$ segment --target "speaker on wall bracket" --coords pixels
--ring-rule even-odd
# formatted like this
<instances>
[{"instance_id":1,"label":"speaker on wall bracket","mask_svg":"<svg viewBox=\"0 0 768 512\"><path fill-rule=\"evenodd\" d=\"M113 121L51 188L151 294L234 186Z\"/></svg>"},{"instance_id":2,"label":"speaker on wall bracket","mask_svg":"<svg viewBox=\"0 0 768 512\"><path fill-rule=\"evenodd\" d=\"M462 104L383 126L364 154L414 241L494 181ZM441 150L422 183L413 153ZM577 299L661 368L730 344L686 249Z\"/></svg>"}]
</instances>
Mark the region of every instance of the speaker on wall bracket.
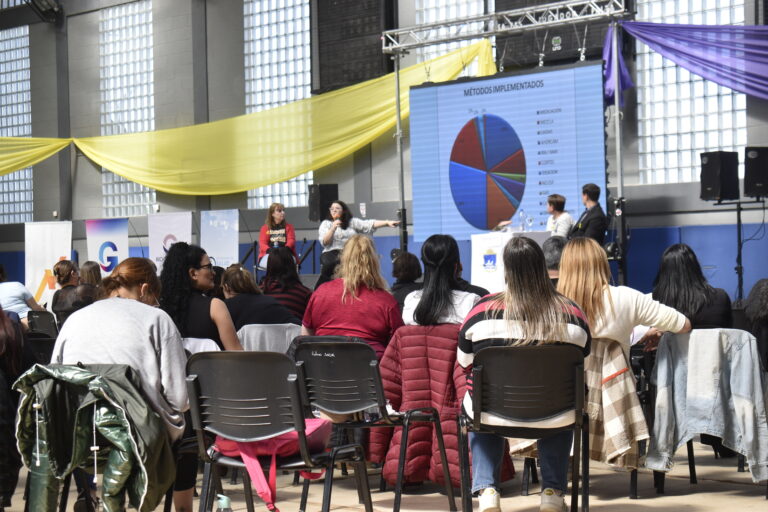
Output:
<instances>
[{"instance_id":1,"label":"speaker on wall bracket","mask_svg":"<svg viewBox=\"0 0 768 512\"><path fill-rule=\"evenodd\" d=\"M700 196L701 200L712 200L720 202L726 200L736 200L740 199L738 175L738 152L715 151L711 152L701 153Z\"/></svg>"}]
</instances>

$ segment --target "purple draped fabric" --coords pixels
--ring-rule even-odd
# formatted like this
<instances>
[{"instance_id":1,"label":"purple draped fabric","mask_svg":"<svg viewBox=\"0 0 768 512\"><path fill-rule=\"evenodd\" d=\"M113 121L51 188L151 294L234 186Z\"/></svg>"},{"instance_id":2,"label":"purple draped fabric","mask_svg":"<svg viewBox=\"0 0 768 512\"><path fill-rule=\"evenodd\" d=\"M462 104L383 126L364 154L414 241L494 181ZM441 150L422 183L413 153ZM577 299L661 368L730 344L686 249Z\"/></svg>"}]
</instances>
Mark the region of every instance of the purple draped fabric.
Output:
<instances>
[{"instance_id":1,"label":"purple draped fabric","mask_svg":"<svg viewBox=\"0 0 768 512\"><path fill-rule=\"evenodd\" d=\"M662 24L639 22L621 22L623 29L655 51L691 72L715 83L752 96L768 99L768 26L696 25ZM607 67L612 66L612 61L606 61ZM609 88L606 84L606 95Z\"/></svg>"},{"instance_id":2,"label":"purple draped fabric","mask_svg":"<svg viewBox=\"0 0 768 512\"><path fill-rule=\"evenodd\" d=\"M615 75L614 77L613 47L612 43L614 26L610 25L605 37L603 51L603 61L605 62L604 75L604 94L607 102L614 105ZM633 81L620 51L618 53L619 77L620 97L619 95L620 106L624 105L623 92L627 89L634 87Z\"/></svg>"}]
</instances>

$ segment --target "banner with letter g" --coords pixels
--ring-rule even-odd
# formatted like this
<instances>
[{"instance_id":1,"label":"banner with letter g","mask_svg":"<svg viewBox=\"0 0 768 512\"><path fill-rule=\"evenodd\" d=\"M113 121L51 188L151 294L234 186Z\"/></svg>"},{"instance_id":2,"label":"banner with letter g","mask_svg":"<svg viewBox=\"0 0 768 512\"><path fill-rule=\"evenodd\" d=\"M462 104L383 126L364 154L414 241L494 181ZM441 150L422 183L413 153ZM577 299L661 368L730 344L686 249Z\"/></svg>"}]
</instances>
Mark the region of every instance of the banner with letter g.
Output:
<instances>
[{"instance_id":1,"label":"banner with letter g","mask_svg":"<svg viewBox=\"0 0 768 512\"><path fill-rule=\"evenodd\" d=\"M86 220L86 231L88 259L97 262L100 266L103 276L109 275L117 265L121 261L129 256L128 228L128 219L108 219Z\"/></svg>"}]
</instances>

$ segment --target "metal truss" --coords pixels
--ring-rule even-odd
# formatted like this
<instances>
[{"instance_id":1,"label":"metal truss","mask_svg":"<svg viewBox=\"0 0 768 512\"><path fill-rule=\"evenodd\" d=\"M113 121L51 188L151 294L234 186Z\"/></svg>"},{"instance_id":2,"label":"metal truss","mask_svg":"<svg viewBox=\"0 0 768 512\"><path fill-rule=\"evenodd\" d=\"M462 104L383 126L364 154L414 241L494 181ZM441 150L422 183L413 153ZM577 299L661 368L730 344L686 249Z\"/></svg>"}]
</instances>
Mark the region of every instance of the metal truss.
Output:
<instances>
[{"instance_id":1,"label":"metal truss","mask_svg":"<svg viewBox=\"0 0 768 512\"><path fill-rule=\"evenodd\" d=\"M383 52L389 54L401 54L413 49L442 43L518 33L566 24L602 20L608 18L619 18L628 14L624 0L567 0L542 5L464 18L385 31L382 35Z\"/></svg>"}]
</instances>

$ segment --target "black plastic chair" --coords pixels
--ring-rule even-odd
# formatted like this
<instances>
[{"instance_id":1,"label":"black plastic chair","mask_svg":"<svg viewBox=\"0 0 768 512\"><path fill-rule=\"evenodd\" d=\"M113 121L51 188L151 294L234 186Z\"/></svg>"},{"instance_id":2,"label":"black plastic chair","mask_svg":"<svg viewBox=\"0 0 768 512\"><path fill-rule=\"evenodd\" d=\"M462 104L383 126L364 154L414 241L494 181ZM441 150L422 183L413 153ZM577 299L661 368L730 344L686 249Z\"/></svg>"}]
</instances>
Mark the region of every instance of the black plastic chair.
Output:
<instances>
[{"instance_id":1,"label":"black plastic chair","mask_svg":"<svg viewBox=\"0 0 768 512\"><path fill-rule=\"evenodd\" d=\"M576 512L578 508L580 462L582 466L584 484L583 488L582 511L588 511L589 473L588 420L583 410L585 400L584 357L581 349L573 345L559 344L512 347L489 347L478 351L474 358L472 373L472 419L463 410L458 419L459 450L462 482L462 508L464 512L472 512L468 439L468 432L490 433L505 437L540 439L565 430L574 431L571 494L571 511ZM574 423L563 427L551 428L498 426L485 424L481 420L483 414L488 414L521 424L531 424L555 417L568 411L574 411Z\"/></svg>"},{"instance_id":2,"label":"black plastic chair","mask_svg":"<svg viewBox=\"0 0 768 512\"><path fill-rule=\"evenodd\" d=\"M204 463L203 483L200 498L200 512L210 510L215 494L212 490L214 480L218 482L217 465L242 469L247 510L253 512L253 500L250 482L244 463L240 458L228 457L208 448L203 435L204 431L238 442L251 442L265 440L288 432L297 431L300 453L296 455L277 459L277 468L293 471L326 468L325 484L322 511L327 512L330 507L334 463L349 462L354 464L359 493L367 512L373 512L366 474L364 450L360 445L350 444L334 447L329 451L310 453L306 436L304 414L307 405L302 403L294 363L284 354L263 352L211 352L193 354L187 362L187 382L193 428L196 432L200 456ZM300 510L305 510L310 481L305 479L301 499ZM265 457L262 465L268 465L270 457Z\"/></svg>"},{"instance_id":3,"label":"black plastic chair","mask_svg":"<svg viewBox=\"0 0 768 512\"><path fill-rule=\"evenodd\" d=\"M43 334L55 339L58 335L58 326L54 314L48 311L42 311L30 310L27 315L30 332Z\"/></svg>"},{"instance_id":4,"label":"black plastic chair","mask_svg":"<svg viewBox=\"0 0 768 512\"><path fill-rule=\"evenodd\" d=\"M300 381L305 384L300 387L305 394L304 401L320 411L337 415L352 415L355 419L337 424L347 431L358 428L387 428L402 427L401 448L399 458L393 512L399 511L402 495L404 468L410 425L415 422L429 422L434 424L441 460L450 511L457 511L451 483L439 414L434 408L421 408L394 414L388 412L375 351L366 343L343 337L305 336L297 339L294 355Z\"/></svg>"}]
</instances>

